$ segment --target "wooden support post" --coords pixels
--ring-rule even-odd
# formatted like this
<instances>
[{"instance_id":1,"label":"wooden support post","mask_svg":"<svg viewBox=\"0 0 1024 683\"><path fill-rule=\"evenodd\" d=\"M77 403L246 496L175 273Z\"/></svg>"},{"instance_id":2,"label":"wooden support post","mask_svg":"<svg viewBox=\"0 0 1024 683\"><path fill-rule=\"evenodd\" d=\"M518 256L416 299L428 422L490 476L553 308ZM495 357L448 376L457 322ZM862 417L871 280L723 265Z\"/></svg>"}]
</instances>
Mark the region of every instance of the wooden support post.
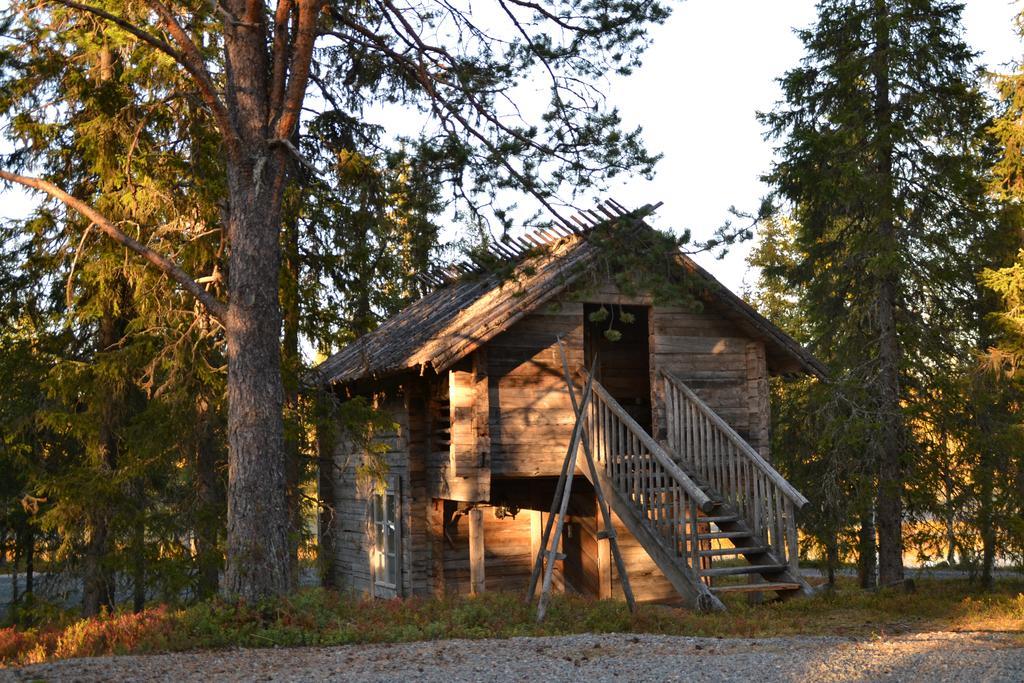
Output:
<instances>
[{"instance_id":1,"label":"wooden support post","mask_svg":"<svg viewBox=\"0 0 1024 683\"><path fill-rule=\"evenodd\" d=\"M558 488L561 493L560 504L557 492L551 510L557 509L557 522L554 526L553 538L548 546L552 520L548 521L542 541L543 548L535 563L528 594L528 599L532 598L538 576L543 568L543 581L537 609L537 622L543 621L551 591L555 561L559 559L561 539L571 493L571 489L576 467L577 455L584 433L585 420L584 416L592 398L593 377L592 373L588 378L580 405L576 405L574 392L571 392L576 418L571 440L567 452ZM558 347L562 348L560 338Z\"/></svg>"},{"instance_id":2,"label":"wooden support post","mask_svg":"<svg viewBox=\"0 0 1024 683\"><path fill-rule=\"evenodd\" d=\"M597 561L598 583L598 597L601 599L608 599L612 597L612 562L611 539L605 535L603 536L599 535L597 539Z\"/></svg>"},{"instance_id":3,"label":"wooden support post","mask_svg":"<svg viewBox=\"0 0 1024 683\"><path fill-rule=\"evenodd\" d=\"M429 538L431 587L435 597L444 596L445 590L444 555L445 550L444 509L444 499L433 499L429 504L427 529Z\"/></svg>"},{"instance_id":4,"label":"wooden support post","mask_svg":"<svg viewBox=\"0 0 1024 683\"><path fill-rule=\"evenodd\" d=\"M589 434L593 427L589 427L583 436L582 444L586 462L595 491L598 510L603 522L603 534L610 543L610 549L614 558L625 598L630 611L635 613L636 605L625 564L618 543L609 507L606 501L590 445ZM572 382L564 346L559 338L558 345L562 363L564 376L574 412L577 419L577 425L581 424L587 425L587 412L592 390L593 374L589 375L581 403L577 402L574 386ZM591 371L598 366L595 354L594 367Z\"/></svg>"},{"instance_id":5,"label":"wooden support post","mask_svg":"<svg viewBox=\"0 0 1024 683\"><path fill-rule=\"evenodd\" d=\"M468 513L469 525L470 580L471 586L471 594L476 595L482 594L485 589L485 572L483 510L478 507L473 507Z\"/></svg>"},{"instance_id":6,"label":"wooden support post","mask_svg":"<svg viewBox=\"0 0 1024 683\"><path fill-rule=\"evenodd\" d=\"M530 519L531 557L536 558L538 557L542 549L543 517L543 513L538 510L529 510Z\"/></svg>"}]
</instances>

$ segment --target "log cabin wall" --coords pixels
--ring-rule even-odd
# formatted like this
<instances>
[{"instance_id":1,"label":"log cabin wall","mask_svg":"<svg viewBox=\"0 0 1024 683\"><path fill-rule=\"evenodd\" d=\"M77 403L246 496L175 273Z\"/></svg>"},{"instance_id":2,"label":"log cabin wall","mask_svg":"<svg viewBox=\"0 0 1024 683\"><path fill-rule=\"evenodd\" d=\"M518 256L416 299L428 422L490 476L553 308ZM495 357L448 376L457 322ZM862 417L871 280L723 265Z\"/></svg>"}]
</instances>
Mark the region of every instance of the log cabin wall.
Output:
<instances>
[{"instance_id":1,"label":"log cabin wall","mask_svg":"<svg viewBox=\"0 0 1024 683\"><path fill-rule=\"evenodd\" d=\"M470 508L479 510L482 525L484 590L526 592L534 560L540 549L542 530L548 513L540 509L550 507L556 482L552 477L534 479L496 479L493 504L469 504L458 501L435 499L430 502L428 513L430 541L431 589L434 594L470 594L472 590ZM556 561L553 579L554 590L564 590L564 561Z\"/></svg>"},{"instance_id":2,"label":"log cabin wall","mask_svg":"<svg viewBox=\"0 0 1024 683\"><path fill-rule=\"evenodd\" d=\"M359 476L358 470L368 462L369 455L349 436L341 434L334 451L334 498L336 507L335 534L335 558L339 581L339 587L370 595L375 595L372 564L374 548L371 502L374 484ZM385 444L388 450L382 455L388 467L389 476L399 484L402 511L412 503L407 491L409 450L408 437L408 416L404 399L400 397L390 397L378 403L378 409L390 415L398 428L377 435L378 442ZM410 555L398 564L403 571L411 563L411 551L405 543L400 552ZM400 571L399 586L409 578L407 572Z\"/></svg>"},{"instance_id":3,"label":"log cabin wall","mask_svg":"<svg viewBox=\"0 0 1024 683\"><path fill-rule=\"evenodd\" d=\"M576 590L592 597L624 599L620 578L615 568L608 539L599 539L597 532L602 527L593 487L578 475L574 483L570 510L575 536L565 543L565 580ZM678 600L679 595L638 541L628 530L617 515L612 512L612 519L632 589L637 600L643 602L661 602Z\"/></svg>"},{"instance_id":4,"label":"log cabin wall","mask_svg":"<svg viewBox=\"0 0 1024 683\"><path fill-rule=\"evenodd\" d=\"M420 382L410 382L394 395L380 401L377 408L389 414L397 425L396 429L376 435L376 440L388 447L383 456L388 467L387 478L393 488L397 488L399 536L398 585L395 595L425 595L430 593L431 566L427 523L426 470L426 397ZM374 590L372 565L374 550L371 503L373 482L360 479L357 472L369 456L352 439L342 435L335 446L332 482L335 506L333 529L335 534L334 565L340 587L370 595L387 593Z\"/></svg>"},{"instance_id":5,"label":"log cabin wall","mask_svg":"<svg viewBox=\"0 0 1024 683\"><path fill-rule=\"evenodd\" d=\"M403 542L402 589L404 594L470 593L468 502L507 502L507 485L519 481L535 492L531 496L517 495L523 508L516 517L497 518L494 506L482 505L486 590L525 590L539 538L550 496L536 500L538 478L558 476L575 419L565 387L556 338L562 336L572 369L584 364L585 303L565 300L556 305L528 315L448 372L406 382L401 400L387 404L401 426L389 443L388 463L403 485ZM712 311L696 313L677 307L653 306L644 297L623 297L606 288L585 297L591 302L644 307L650 355L646 363L654 401L652 420L655 436L661 419L661 367L674 371L762 453L767 451L767 375L763 342L750 339L734 323ZM568 588L599 597L621 597L621 583L614 570L607 540L597 539L598 520L590 484L578 476L563 547L567 557L556 569L556 589ZM350 587L370 593L370 576L367 498L359 496L351 482L339 480L338 494L345 524L338 550L339 566ZM671 601L678 596L641 546L616 517L615 524L637 599L644 601Z\"/></svg>"},{"instance_id":6,"label":"log cabin wall","mask_svg":"<svg viewBox=\"0 0 1024 683\"><path fill-rule=\"evenodd\" d=\"M565 384L556 338L562 336L571 369L579 367L583 360L583 305L576 302L564 302L526 316L487 345L490 407L489 419L492 477L511 477L558 476L571 435L575 418Z\"/></svg>"},{"instance_id":7,"label":"log cabin wall","mask_svg":"<svg viewBox=\"0 0 1024 683\"><path fill-rule=\"evenodd\" d=\"M734 323L708 307L698 313L679 307L654 306L650 318L650 329L652 388L655 404L653 433L656 438L664 438L664 387L658 373L663 369L673 372L701 397L704 401L757 450L767 457L769 444L769 405L768 382L763 342L751 338Z\"/></svg>"},{"instance_id":8,"label":"log cabin wall","mask_svg":"<svg viewBox=\"0 0 1024 683\"><path fill-rule=\"evenodd\" d=\"M537 524L531 520L535 511L521 509L513 516L498 517L502 508L491 506L481 506L484 541L485 591L526 592L532 568L533 552L533 528ZM470 551L468 515L460 511L454 513L446 526L443 553L443 569L444 591L451 594L469 595L471 591L470 572Z\"/></svg>"},{"instance_id":9,"label":"log cabin wall","mask_svg":"<svg viewBox=\"0 0 1024 683\"><path fill-rule=\"evenodd\" d=\"M406 489L408 493L403 505L403 527L406 531L405 535L407 552L405 559L407 574L410 578L407 595L430 595L432 591L431 541L429 535L429 514L430 500L427 489L427 468L429 452L429 384L425 379L415 379L405 385L405 406L408 417L408 485Z\"/></svg>"},{"instance_id":10,"label":"log cabin wall","mask_svg":"<svg viewBox=\"0 0 1024 683\"><path fill-rule=\"evenodd\" d=\"M565 386L556 338L562 336L571 369L584 365L585 305L612 304L639 315L632 325L623 325L625 349L640 348L633 325L645 325L650 359L616 363L622 370L634 366L639 374L647 370L653 406L625 399L644 427L650 426L653 435L662 439L663 387L658 372L663 368L673 371L764 456L768 457L769 432L768 384L764 343L751 337L723 315L709 309L697 313L681 307L651 306L649 297L629 297L618 294L614 287L606 286L578 296L583 301L572 301L568 295L553 305L523 318L449 373L451 401L451 452L446 444L431 450L432 493L439 498L487 501L491 477L529 477L558 475L575 419ZM630 394L627 384L646 387L648 383L617 375L609 380L623 384L622 393ZM614 344L601 341L601 348L606 356L616 349ZM460 467L471 474L453 479L451 473L459 474ZM485 409L489 417L485 427L479 417ZM479 468L466 470L474 462ZM653 414L644 420L646 410Z\"/></svg>"},{"instance_id":11,"label":"log cabin wall","mask_svg":"<svg viewBox=\"0 0 1024 683\"><path fill-rule=\"evenodd\" d=\"M486 346L476 351L447 372L428 383L428 396L427 428L428 440L427 485L431 497L470 502L486 501L490 498L491 462L491 442L489 434L489 391L488 352Z\"/></svg>"}]
</instances>

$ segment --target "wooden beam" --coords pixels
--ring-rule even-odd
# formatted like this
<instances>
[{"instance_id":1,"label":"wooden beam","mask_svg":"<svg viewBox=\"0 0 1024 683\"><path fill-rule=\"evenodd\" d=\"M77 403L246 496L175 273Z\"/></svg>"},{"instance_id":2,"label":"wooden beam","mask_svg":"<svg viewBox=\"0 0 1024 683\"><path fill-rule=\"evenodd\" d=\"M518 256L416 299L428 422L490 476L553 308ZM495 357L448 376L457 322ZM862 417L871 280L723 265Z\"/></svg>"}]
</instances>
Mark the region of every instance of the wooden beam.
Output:
<instances>
[{"instance_id":1,"label":"wooden beam","mask_svg":"<svg viewBox=\"0 0 1024 683\"><path fill-rule=\"evenodd\" d=\"M598 598L603 599L608 599L612 597L612 564L611 541L607 536L599 536L596 541L597 545ZM600 509L597 514L601 514ZM598 501L596 505L601 504Z\"/></svg>"},{"instance_id":2,"label":"wooden beam","mask_svg":"<svg viewBox=\"0 0 1024 683\"><path fill-rule=\"evenodd\" d=\"M428 534L429 538L431 586L434 596L440 597L444 595L445 589L444 555L445 551L444 524L444 499L433 499L429 504Z\"/></svg>"},{"instance_id":3,"label":"wooden beam","mask_svg":"<svg viewBox=\"0 0 1024 683\"><path fill-rule=\"evenodd\" d=\"M483 593L485 589L485 560L483 510L479 507L473 507L468 513L469 525L470 580L472 595L478 595Z\"/></svg>"}]
</instances>

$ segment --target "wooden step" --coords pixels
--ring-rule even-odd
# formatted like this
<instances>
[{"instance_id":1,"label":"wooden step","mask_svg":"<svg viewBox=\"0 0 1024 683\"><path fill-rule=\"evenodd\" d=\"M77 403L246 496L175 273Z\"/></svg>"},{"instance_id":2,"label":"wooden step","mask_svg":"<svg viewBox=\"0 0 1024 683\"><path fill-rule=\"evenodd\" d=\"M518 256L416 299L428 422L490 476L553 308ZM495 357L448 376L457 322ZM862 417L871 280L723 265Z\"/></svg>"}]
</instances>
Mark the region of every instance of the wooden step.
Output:
<instances>
[{"instance_id":1,"label":"wooden step","mask_svg":"<svg viewBox=\"0 0 1024 683\"><path fill-rule=\"evenodd\" d=\"M757 554L761 554L770 551L770 546L759 545L759 546L734 547L705 550L699 550L699 556L719 556Z\"/></svg>"},{"instance_id":2,"label":"wooden step","mask_svg":"<svg viewBox=\"0 0 1024 683\"><path fill-rule=\"evenodd\" d=\"M711 593L742 592L786 591L793 590L797 590L801 588L800 584L791 582L765 582L767 583L737 584L710 587Z\"/></svg>"},{"instance_id":3,"label":"wooden step","mask_svg":"<svg viewBox=\"0 0 1024 683\"><path fill-rule=\"evenodd\" d=\"M697 533L697 538L702 541L708 541L716 539L751 539L754 535L749 531L713 531L710 533Z\"/></svg>"},{"instance_id":4,"label":"wooden step","mask_svg":"<svg viewBox=\"0 0 1024 683\"><path fill-rule=\"evenodd\" d=\"M720 576L750 574L776 573L787 569L788 565L782 564L762 564L758 565L745 565L739 566L707 569L700 572L700 576Z\"/></svg>"},{"instance_id":5,"label":"wooden step","mask_svg":"<svg viewBox=\"0 0 1024 683\"><path fill-rule=\"evenodd\" d=\"M699 517L697 518L698 524L703 523L730 523L739 521L739 517L736 515L724 515L720 516L713 516Z\"/></svg>"}]
</instances>

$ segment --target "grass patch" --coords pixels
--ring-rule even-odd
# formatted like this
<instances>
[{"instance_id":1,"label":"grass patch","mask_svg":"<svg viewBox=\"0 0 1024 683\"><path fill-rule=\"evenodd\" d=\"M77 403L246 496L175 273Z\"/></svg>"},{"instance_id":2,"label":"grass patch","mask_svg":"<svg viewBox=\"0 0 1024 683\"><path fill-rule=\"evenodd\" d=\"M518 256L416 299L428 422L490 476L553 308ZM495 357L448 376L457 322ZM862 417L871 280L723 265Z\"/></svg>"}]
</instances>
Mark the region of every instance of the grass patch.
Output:
<instances>
[{"instance_id":1,"label":"grass patch","mask_svg":"<svg viewBox=\"0 0 1024 683\"><path fill-rule=\"evenodd\" d=\"M992 593L981 593L965 581L920 581L916 593L860 591L844 581L837 590L810 598L748 606L742 595L728 598L729 612L703 615L658 605L642 605L636 614L630 614L622 602L555 595L544 624L534 623L534 608L523 604L519 594L491 593L476 598L460 597L382 601L366 600L319 589L306 590L288 598L252 605L215 600L184 608L155 607L139 614L117 613L94 619L60 618L34 629L0 628L0 664L9 666L72 657L233 647L324 646L351 643L385 643L421 640L625 632L721 637L764 637L784 635L821 635L878 636L915 631L946 630L1024 632L1024 581L1002 581Z\"/></svg>"}]
</instances>

